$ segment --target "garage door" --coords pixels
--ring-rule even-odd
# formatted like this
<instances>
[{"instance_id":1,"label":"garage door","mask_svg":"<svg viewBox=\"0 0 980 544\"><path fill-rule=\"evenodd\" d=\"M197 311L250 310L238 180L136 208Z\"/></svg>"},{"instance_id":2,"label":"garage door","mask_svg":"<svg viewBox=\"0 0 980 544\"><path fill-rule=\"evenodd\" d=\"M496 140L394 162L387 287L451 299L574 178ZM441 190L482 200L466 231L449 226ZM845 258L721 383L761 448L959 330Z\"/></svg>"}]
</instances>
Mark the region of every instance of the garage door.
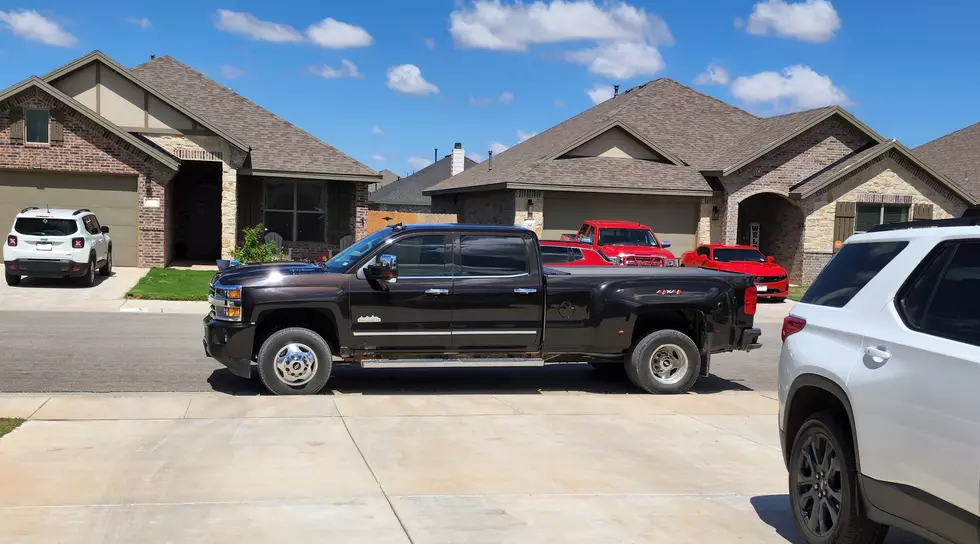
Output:
<instances>
[{"instance_id":1,"label":"garage door","mask_svg":"<svg viewBox=\"0 0 980 544\"><path fill-rule=\"evenodd\" d=\"M670 241L672 251L676 256L695 247L700 205L700 198L641 195L547 192L544 199L544 239L558 239L562 233L576 232L582 221L588 219L626 220L639 222L650 227L660 239Z\"/></svg>"},{"instance_id":2,"label":"garage door","mask_svg":"<svg viewBox=\"0 0 980 544\"><path fill-rule=\"evenodd\" d=\"M133 176L116 176L89 174L55 174L35 172L20 172L0 171L0 230L7 233L15 216L21 209L30 206L70 209L88 208L96 215L101 224L109 226L113 245L113 258L115 266L138 266L138 215L137 178Z\"/></svg>"}]
</instances>

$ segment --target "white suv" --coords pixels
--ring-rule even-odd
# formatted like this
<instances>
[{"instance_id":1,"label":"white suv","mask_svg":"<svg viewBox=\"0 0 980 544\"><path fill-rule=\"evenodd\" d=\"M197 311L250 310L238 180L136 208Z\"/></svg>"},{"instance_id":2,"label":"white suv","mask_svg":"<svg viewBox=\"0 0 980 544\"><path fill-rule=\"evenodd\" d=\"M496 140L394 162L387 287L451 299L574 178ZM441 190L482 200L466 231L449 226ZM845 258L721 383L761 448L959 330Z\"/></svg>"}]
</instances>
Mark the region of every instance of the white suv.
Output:
<instances>
[{"instance_id":1,"label":"white suv","mask_svg":"<svg viewBox=\"0 0 980 544\"><path fill-rule=\"evenodd\" d=\"M24 208L15 218L3 249L3 255L6 283L11 286L19 285L22 276L65 278L78 278L84 286L94 286L96 269L101 276L111 275L112 259L112 244L107 226L100 225L96 217L90 210L40 209L36 207Z\"/></svg>"},{"instance_id":2,"label":"white suv","mask_svg":"<svg viewBox=\"0 0 980 544\"><path fill-rule=\"evenodd\" d=\"M789 473L790 505L795 522L807 543L879 543L890 526L897 526L935 542L980 543L980 276L980 207L973 207L960 219L915 222L881 226L849 238L784 321L779 373L779 425L783 453Z\"/></svg>"}]
</instances>

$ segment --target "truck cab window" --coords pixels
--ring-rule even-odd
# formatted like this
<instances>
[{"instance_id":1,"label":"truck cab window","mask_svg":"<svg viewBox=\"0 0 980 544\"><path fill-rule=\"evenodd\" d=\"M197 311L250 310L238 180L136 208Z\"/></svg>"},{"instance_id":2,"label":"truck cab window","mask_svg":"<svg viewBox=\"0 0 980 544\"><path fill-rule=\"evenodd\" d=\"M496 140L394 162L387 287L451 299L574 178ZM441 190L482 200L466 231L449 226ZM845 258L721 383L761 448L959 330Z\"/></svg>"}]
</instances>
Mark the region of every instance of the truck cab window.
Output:
<instances>
[{"instance_id":1,"label":"truck cab window","mask_svg":"<svg viewBox=\"0 0 980 544\"><path fill-rule=\"evenodd\" d=\"M393 255L397 258L398 269L400 277L419 277L452 276L451 267L446 258L446 236L440 234L415 236L399 239L383 249L381 253Z\"/></svg>"},{"instance_id":2,"label":"truck cab window","mask_svg":"<svg viewBox=\"0 0 980 544\"><path fill-rule=\"evenodd\" d=\"M499 236L465 235L460 238L461 258L461 276L506 276L528 273L528 255L524 237L515 236Z\"/></svg>"}]
</instances>

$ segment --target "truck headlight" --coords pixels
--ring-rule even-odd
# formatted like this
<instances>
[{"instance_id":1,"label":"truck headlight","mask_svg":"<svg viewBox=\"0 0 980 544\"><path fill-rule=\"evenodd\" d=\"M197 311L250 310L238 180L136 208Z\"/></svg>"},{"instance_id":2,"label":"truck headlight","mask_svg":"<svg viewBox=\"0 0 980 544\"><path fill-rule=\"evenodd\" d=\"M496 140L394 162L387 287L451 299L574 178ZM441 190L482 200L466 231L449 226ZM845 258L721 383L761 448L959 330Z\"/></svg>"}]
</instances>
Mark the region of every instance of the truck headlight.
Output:
<instances>
[{"instance_id":1,"label":"truck headlight","mask_svg":"<svg viewBox=\"0 0 980 544\"><path fill-rule=\"evenodd\" d=\"M215 292L217 297L226 299L231 300L241 300L241 287L216 287Z\"/></svg>"}]
</instances>

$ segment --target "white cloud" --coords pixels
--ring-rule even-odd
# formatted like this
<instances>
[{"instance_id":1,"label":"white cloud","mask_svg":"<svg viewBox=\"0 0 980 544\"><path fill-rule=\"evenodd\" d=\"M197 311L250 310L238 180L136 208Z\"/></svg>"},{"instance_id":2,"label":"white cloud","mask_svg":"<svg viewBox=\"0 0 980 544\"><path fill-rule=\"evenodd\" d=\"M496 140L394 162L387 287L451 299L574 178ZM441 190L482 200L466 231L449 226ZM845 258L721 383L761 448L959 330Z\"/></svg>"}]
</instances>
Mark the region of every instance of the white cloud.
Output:
<instances>
[{"instance_id":1,"label":"white cloud","mask_svg":"<svg viewBox=\"0 0 980 544\"><path fill-rule=\"evenodd\" d=\"M724 67L714 64L709 64L705 72L698 74L694 81L695 84L702 85L709 85L713 84L726 85L730 80L730 76L728 72Z\"/></svg>"},{"instance_id":2,"label":"white cloud","mask_svg":"<svg viewBox=\"0 0 980 544\"><path fill-rule=\"evenodd\" d=\"M220 74L222 78L229 79L233 79L242 77L246 75L245 71L239 68L229 65L222 65L220 68Z\"/></svg>"},{"instance_id":3,"label":"white cloud","mask_svg":"<svg viewBox=\"0 0 980 544\"><path fill-rule=\"evenodd\" d=\"M479 153L471 152L466 154L466 156L475 162L481 162L486 157L481 156Z\"/></svg>"},{"instance_id":4,"label":"white cloud","mask_svg":"<svg viewBox=\"0 0 980 544\"><path fill-rule=\"evenodd\" d=\"M614 97L614 88L610 85L596 85L596 86L585 91L594 104L598 104Z\"/></svg>"},{"instance_id":5,"label":"white cloud","mask_svg":"<svg viewBox=\"0 0 980 544\"><path fill-rule=\"evenodd\" d=\"M55 46L70 47L77 43L76 37L62 29L57 23L41 15L37 11L23 9L18 11L0 11L0 20L12 34L28 40Z\"/></svg>"},{"instance_id":6,"label":"white cloud","mask_svg":"<svg viewBox=\"0 0 980 544\"><path fill-rule=\"evenodd\" d=\"M320 22L310 26L307 30L307 35L311 42L319 46L332 49L339 49L369 46L375 41L367 31L361 27L352 25L329 18L325 18Z\"/></svg>"},{"instance_id":7,"label":"white cloud","mask_svg":"<svg viewBox=\"0 0 980 544\"><path fill-rule=\"evenodd\" d=\"M554 102L554 106L557 108L561 108L565 106L565 104L563 100L559 99L555 99Z\"/></svg>"},{"instance_id":8,"label":"white cloud","mask_svg":"<svg viewBox=\"0 0 980 544\"><path fill-rule=\"evenodd\" d=\"M385 161L386 159L387 158L383 155L379 154L374 154L371 156L371 160L378 161Z\"/></svg>"},{"instance_id":9,"label":"white cloud","mask_svg":"<svg viewBox=\"0 0 980 544\"><path fill-rule=\"evenodd\" d=\"M513 101L514 97L513 93L509 91L503 91L498 97L498 102L505 104L509 104Z\"/></svg>"},{"instance_id":10,"label":"white cloud","mask_svg":"<svg viewBox=\"0 0 980 544\"><path fill-rule=\"evenodd\" d=\"M386 134L378 125L374 124L371 128L371 134L377 136L382 136Z\"/></svg>"},{"instance_id":11,"label":"white cloud","mask_svg":"<svg viewBox=\"0 0 980 544\"><path fill-rule=\"evenodd\" d=\"M295 29L289 25L260 20L251 14L244 12L238 12L222 9L217 10L218 17L215 23L216 28L229 32L242 35L254 40L279 43L300 42L304 40L303 36Z\"/></svg>"},{"instance_id":12,"label":"white cloud","mask_svg":"<svg viewBox=\"0 0 980 544\"><path fill-rule=\"evenodd\" d=\"M806 0L796 3L789 3L783 0L765 0L754 5L753 10L745 24L746 31L751 34L760 35L772 34L783 37L792 37L806 42L821 43L832 39L841 25L840 17L829 0ZM741 26L741 20L736 20L736 26Z\"/></svg>"},{"instance_id":13,"label":"white cloud","mask_svg":"<svg viewBox=\"0 0 980 544\"><path fill-rule=\"evenodd\" d=\"M424 41L425 46L430 49L434 49L436 48L436 44L433 38L425 38Z\"/></svg>"},{"instance_id":14,"label":"white cloud","mask_svg":"<svg viewBox=\"0 0 980 544\"><path fill-rule=\"evenodd\" d=\"M423 96L433 93L438 94L439 90L437 86L427 81L423 78L420 70L416 65L410 64L401 65L390 67L387 72L387 84L389 88L402 93L419 96Z\"/></svg>"},{"instance_id":15,"label":"white cloud","mask_svg":"<svg viewBox=\"0 0 980 544\"><path fill-rule=\"evenodd\" d=\"M420 170L434 163L433 161L422 157L417 155L414 155L407 160L415 170Z\"/></svg>"},{"instance_id":16,"label":"white cloud","mask_svg":"<svg viewBox=\"0 0 980 544\"><path fill-rule=\"evenodd\" d=\"M526 132L522 130L517 130L516 134L520 142L526 141L537 134L537 133L533 131L529 132Z\"/></svg>"},{"instance_id":17,"label":"white cloud","mask_svg":"<svg viewBox=\"0 0 980 544\"><path fill-rule=\"evenodd\" d=\"M152 27L152 23L146 16L141 18L130 18L126 21L136 26L137 26L143 30L147 30Z\"/></svg>"},{"instance_id":18,"label":"white cloud","mask_svg":"<svg viewBox=\"0 0 980 544\"><path fill-rule=\"evenodd\" d=\"M346 59L341 59L341 66L337 68L325 65L320 67L310 66L308 69L310 72L326 79L334 79L347 77L358 78L364 77L354 63Z\"/></svg>"},{"instance_id":19,"label":"white cloud","mask_svg":"<svg viewBox=\"0 0 980 544\"><path fill-rule=\"evenodd\" d=\"M565 56L568 60L588 66L590 72L615 79L628 79L638 75L651 76L663 69L665 65L657 48L646 43L617 41L609 43L601 44L591 49L570 52Z\"/></svg>"},{"instance_id":20,"label":"white cloud","mask_svg":"<svg viewBox=\"0 0 980 544\"><path fill-rule=\"evenodd\" d=\"M501 153L510 147L497 141L491 141L490 144L490 150L496 155Z\"/></svg>"},{"instance_id":21,"label":"white cloud","mask_svg":"<svg viewBox=\"0 0 980 544\"><path fill-rule=\"evenodd\" d=\"M793 111L832 105L847 105L852 102L843 91L834 85L828 76L818 74L807 66L796 65L786 68L780 73L773 71L762 72L751 76L742 76L732 81L731 90L736 98L748 104L772 104L775 109Z\"/></svg>"},{"instance_id":22,"label":"white cloud","mask_svg":"<svg viewBox=\"0 0 980 544\"><path fill-rule=\"evenodd\" d=\"M469 101L470 105L479 106L488 106L493 103L493 99L488 97L478 97L470 96Z\"/></svg>"}]
</instances>

